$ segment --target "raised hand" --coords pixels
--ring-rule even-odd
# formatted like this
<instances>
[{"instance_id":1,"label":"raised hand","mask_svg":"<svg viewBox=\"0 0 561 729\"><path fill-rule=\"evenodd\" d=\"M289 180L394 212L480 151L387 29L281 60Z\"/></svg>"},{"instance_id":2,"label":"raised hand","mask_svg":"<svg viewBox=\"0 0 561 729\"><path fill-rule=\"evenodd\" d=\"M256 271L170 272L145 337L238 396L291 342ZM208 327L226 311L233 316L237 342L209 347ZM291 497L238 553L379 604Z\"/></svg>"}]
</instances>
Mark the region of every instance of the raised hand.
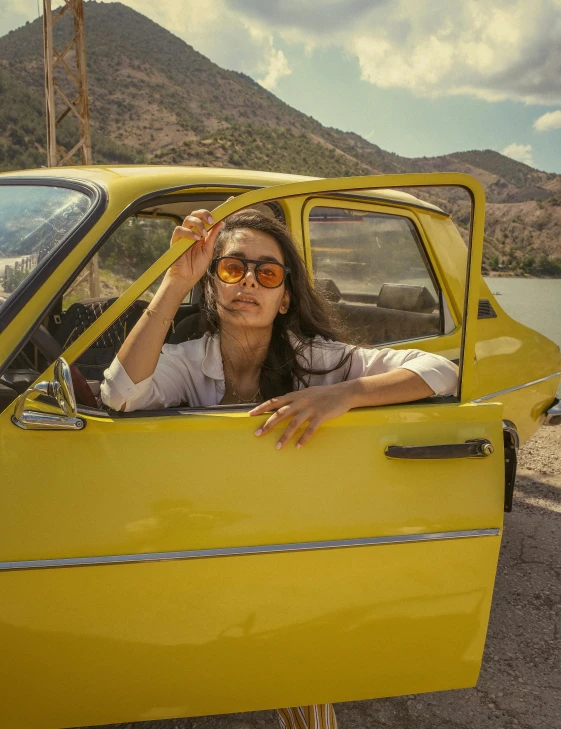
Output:
<instances>
[{"instance_id":1,"label":"raised hand","mask_svg":"<svg viewBox=\"0 0 561 729\"><path fill-rule=\"evenodd\" d=\"M166 279L184 288L186 293L201 279L211 262L216 238L223 225L222 223L215 225L211 213L207 210L197 210L185 218L182 225L175 228L171 239L170 246L185 238L197 241L190 248L171 265L166 273ZM208 232L205 223L212 227Z\"/></svg>"}]
</instances>

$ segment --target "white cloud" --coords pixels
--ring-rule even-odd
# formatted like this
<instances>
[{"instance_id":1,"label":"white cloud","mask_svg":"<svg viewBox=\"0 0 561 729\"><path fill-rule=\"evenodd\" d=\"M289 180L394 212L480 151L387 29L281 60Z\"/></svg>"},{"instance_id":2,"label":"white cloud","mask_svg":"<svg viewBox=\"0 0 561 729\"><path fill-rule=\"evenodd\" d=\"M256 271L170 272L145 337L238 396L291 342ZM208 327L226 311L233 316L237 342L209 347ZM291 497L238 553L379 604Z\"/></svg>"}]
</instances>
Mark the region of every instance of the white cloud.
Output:
<instances>
[{"instance_id":1,"label":"white cloud","mask_svg":"<svg viewBox=\"0 0 561 729\"><path fill-rule=\"evenodd\" d=\"M223 67L247 73L271 90L291 71L291 46L298 46L309 54L320 48L330 48L343 57L356 58L363 80L383 88L401 88L426 97L466 95L492 101L510 100L556 105L561 103L561 0L423 0L253 0L149 0L121 0L162 25ZM12 27L36 16L37 0L0 0L0 27Z\"/></svg>"},{"instance_id":2,"label":"white cloud","mask_svg":"<svg viewBox=\"0 0 561 729\"><path fill-rule=\"evenodd\" d=\"M549 112L538 118L533 124L533 128L538 131L549 131L555 129L561 128L561 110L557 110L552 112Z\"/></svg>"},{"instance_id":3,"label":"white cloud","mask_svg":"<svg viewBox=\"0 0 561 729\"><path fill-rule=\"evenodd\" d=\"M512 99L529 103L561 103L561 0L478 0L464 0L452 3L448 0L290 0L224 0L245 17L281 37L285 43L299 44L309 52L321 47L334 47L358 59L362 79L382 88L403 88L421 96L468 95L491 101Z\"/></svg>"},{"instance_id":4,"label":"white cloud","mask_svg":"<svg viewBox=\"0 0 561 729\"><path fill-rule=\"evenodd\" d=\"M281 50L276 50L271 46L271 51L268 70L266 76L258 81L263 87L269 90L273 90L276 86L279 79L292 73L292 71L284 54Z\"/></svg>"},{"instance_id":5,"label":"white cloud","mask_svg":"<svg viewBox=\"0 0 561 729\"><path fill-rule=\"evenodd\" d=\"M530 166L534 165L532 154L532 146L513 143L502 149L502 154Z\"/></svg>"}]
</instances>

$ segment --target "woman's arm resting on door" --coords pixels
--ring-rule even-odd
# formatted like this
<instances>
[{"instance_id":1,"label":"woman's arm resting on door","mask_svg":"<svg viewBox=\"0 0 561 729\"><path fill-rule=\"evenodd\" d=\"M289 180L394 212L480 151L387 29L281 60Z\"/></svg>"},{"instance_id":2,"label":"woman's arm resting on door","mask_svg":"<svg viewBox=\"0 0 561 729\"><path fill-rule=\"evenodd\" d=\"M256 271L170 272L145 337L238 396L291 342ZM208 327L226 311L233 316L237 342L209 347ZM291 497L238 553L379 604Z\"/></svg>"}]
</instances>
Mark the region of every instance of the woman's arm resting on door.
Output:
<instances>
[{"instance_id":1,"label":"woman's arm resting on door","mask_svg":"<svg viewBox=\"0 0 561 729\"><path fill-rule=\"evenodd\" d=\"M347 412L352 408L370 406L379 406L413 401L432 396L435 392L420 375L408 369L400 368L381 374L363 377L331 385L312 387L289 393L283 396L266 401L251 411L250 415L259 415L275 410L262 427L256 431L256 435L264 435L281 422L290 421L276 447L281 448L303 424L309 423L295 446L299 447L304 445L322 424Z\"/></svg>"}]
</instances>

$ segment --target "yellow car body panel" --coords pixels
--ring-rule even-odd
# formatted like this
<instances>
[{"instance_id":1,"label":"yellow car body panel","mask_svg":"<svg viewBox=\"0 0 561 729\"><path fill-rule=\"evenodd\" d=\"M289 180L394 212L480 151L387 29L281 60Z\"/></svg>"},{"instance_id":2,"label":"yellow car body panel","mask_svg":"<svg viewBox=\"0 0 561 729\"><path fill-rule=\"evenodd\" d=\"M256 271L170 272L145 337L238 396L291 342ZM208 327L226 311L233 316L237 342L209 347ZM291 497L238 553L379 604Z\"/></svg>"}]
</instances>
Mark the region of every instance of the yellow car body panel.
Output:
<instances>
[{"instance_id":1,"label":"yellow car body panel","mask_svg":"<svg viewBox=\"0 0 561 729\"><path fill-rule=\"evenodd\" d=\"M554 400L561 381L561 355L557 344L538 332L516 321L504 311L481 276L479 282L479 298L490 301L497 318L478 319L476 328L475 355L477 365L474 398L486 402L501 402L504 408L503 418L515 424L522 445L537 431L544 419L544 413ZM467 252L460 235L451 220L436 219L431 215L418 216L438 262L440 283L449 296L449 302L457 322L461 322L461 306L465 284ZM455 352L440 347L441 337L417 343L421 348L448 356Z\"/></svg>"},{"instance_id":2,"label":"yellow car body panel","mask_svg":"<svg viewBox=\"0 0 561 729\"><path fill-rule=\"evenodd\" d=\"M32 176L86 179L108 190L108 204L101 217L0 334L0 365L8 359L116 219L138 199L167 190L203 191L219 183L224 191L273 186L274 190L255 190L215 209L215 219L273 196L281 201L296 238L305 252L307 241L301 213L306 200L338 190L430 184L459 184L469 189L476 202L466 308L467 251L451 222L437 208L419 209L411 196L394 189L376 190L393 207L416 219L457 327L449 335L395 344L458 356L464 339L462 400L354 410L322 427L305 448L275 451L273 436L257 440L253 434L261 421L243 412L211 411L124 415L79 413L86 426L80 431L24 431L12 424L13 405L0 414L2 469L0 495L0 642L2 646L0 724L5 729L49 729L270 708L307 703L350 700L473 686L477 680L486 633L502 528L504 492L503 419L509 415L526 438L537 427L558 383L559 352L549 340L507 318L479 277L483 234L483 192L471 178L459 175L418 175L318 180L233 170L116 167L34 171ZM71 363L191 244L185 240L166 252L63 355ZM465 443L475 439L489 440L495 452L482 458L423 460L389 459L385 448ZM477 303L482 295L491 300L498 319L477 321ZM540 348L540 361L520 362L520 352L532 358ZM40 379L52 379L52 365Z\"/></svg>"},{"instance_id":3,"label":"yellow car body panel","mask_svg":"<svg viewBox=\"0 0 561 729\"><path fill-rule=\"evenodd\" d=\"M503 517L503 465L500 405L412 405L405 417L396 408L360 409L327 424L301 452L291 447L277 453L271 439L255 439L256 420L245 412L117 419L88 417L83 432L26 432L12 426L7 413L2 413L4 472L18 473L1 488L2 514L9 514L0 537L1 559L19 568L1 572L0 635L4 658L0 672L4 694L0 714L5 729L45 729L270 708L283 705L346 700L473 686L477 680L489 614ZM497 447L492 457L462 461L402 461L385 458L385 446L461 442L483 436ZM258 554L212 556L220 549L257 547ZM357 540L357 546L336 546L337 541ZM399 542L383 543L388 534Z\"/></svg>"}]
</instances>

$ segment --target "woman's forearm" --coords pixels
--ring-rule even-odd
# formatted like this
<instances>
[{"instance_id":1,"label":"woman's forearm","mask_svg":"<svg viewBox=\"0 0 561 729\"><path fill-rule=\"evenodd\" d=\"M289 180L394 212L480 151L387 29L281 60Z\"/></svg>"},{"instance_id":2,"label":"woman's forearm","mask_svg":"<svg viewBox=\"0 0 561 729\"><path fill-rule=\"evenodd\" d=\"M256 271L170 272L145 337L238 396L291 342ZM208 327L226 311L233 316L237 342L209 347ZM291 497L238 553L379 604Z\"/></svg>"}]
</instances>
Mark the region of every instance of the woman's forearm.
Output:
<instances>
[{"instance_id":1,"label":"woman's forearm","mask_svg":"<svg viewBox=\"0 0 561 729\"><path fill-rule=\"evenodd\" d=\"M371 406L380 406L418 400L435 394L432 388L415 372L402 368L375 375L370 375L330 385L308 387L268 400L250 411L250 415L257 416L276 411L255 431L256 436L264 435L284 420L290 423L276 444L276 448L280 448L296 433L297 429L307 423L305 430L298 440L297 447L303 446L323 423L346 413L352 408Z\"/></svg>"},{"instance_id":2,"label":"woman's forearm","mask_svg":"<svg viewBox=\"0 0 561 729\"><path fill-rule=\"evenodd\" d=\"M185 285L165 277L157 292L147 308L158 313L148 314L144 313L129 334L118 353L118 359L132 381L136 384L149 377L154 373L167 332L176 313L182 301L192 286L187 291Z\"/></svg>"},{"instance_id":3,"label":"woman's forearm","mask_svg":"<svg viewBox=\"0 0 561 729\"><path fill-rule=\"evenodd\" d=\"M414 401L432 396L434 392L421 376L405 368L400 368L381 374L362 377L339 384L346 389L350 399L351 407L379 406L398 403Z\"/></svg>"}]
</instances>

